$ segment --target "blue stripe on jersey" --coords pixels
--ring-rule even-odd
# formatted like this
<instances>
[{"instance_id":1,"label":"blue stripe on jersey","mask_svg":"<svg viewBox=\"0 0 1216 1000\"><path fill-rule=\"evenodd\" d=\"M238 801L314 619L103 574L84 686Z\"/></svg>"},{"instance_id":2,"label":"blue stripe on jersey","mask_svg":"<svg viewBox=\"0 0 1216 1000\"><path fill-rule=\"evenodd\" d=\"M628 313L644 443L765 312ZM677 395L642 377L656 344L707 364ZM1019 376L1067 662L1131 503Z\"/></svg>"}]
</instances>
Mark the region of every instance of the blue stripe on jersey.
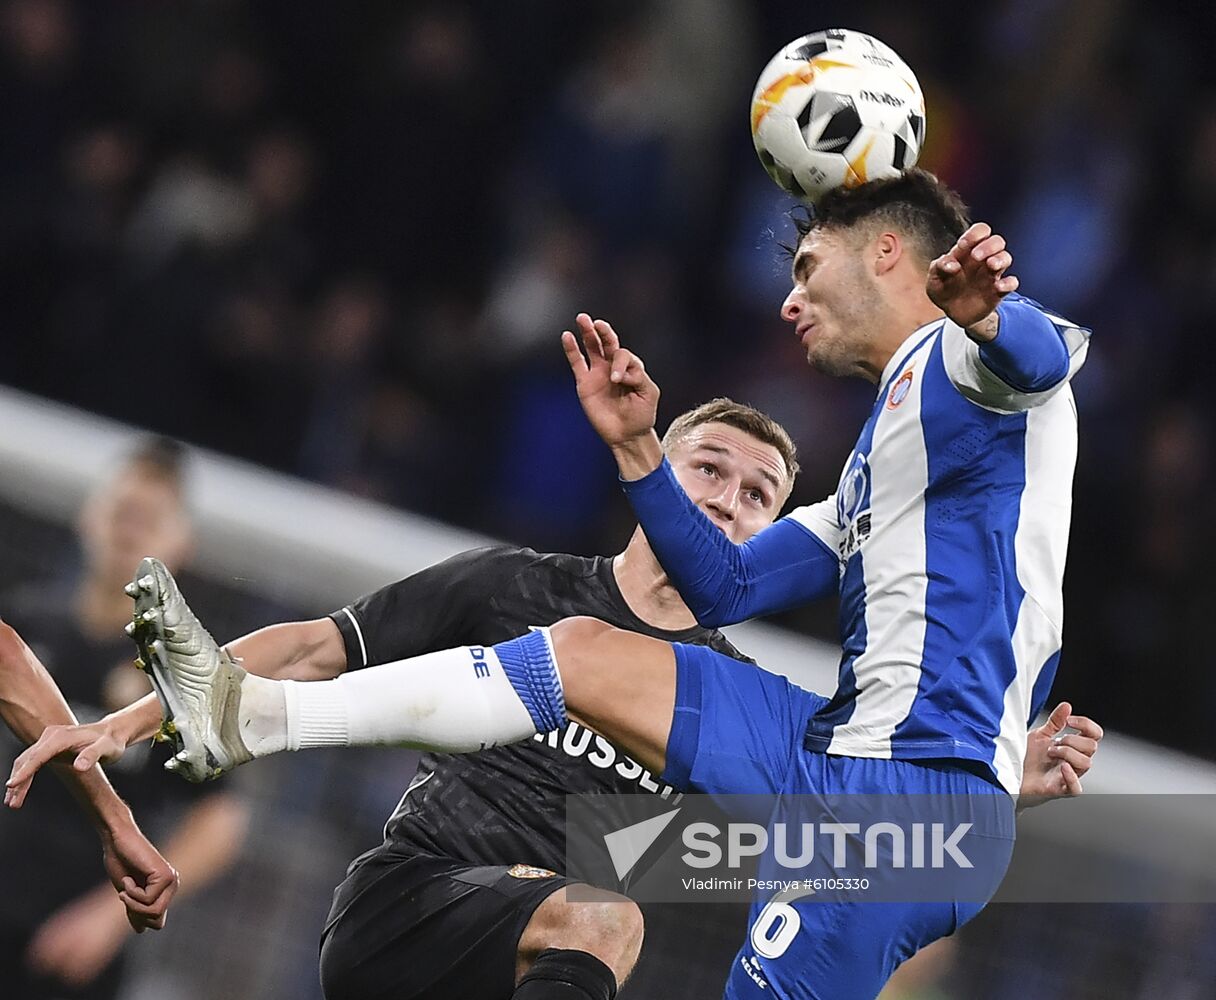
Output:
<instances>
[{"instance_id":1,"label":"blue stripe on jersey","mask_svg":"<svg viewBox=\"0 0 1216 1000\"><path fill-rule=\"evenodd\" d=\"M1032 725L1037 716L1043 711L1051 689L1058 666L1061 652L1057 650L1045 663L1039 675L1033 688L1027 726Z\"/></svg>"},{"instance_id":2,"label":"blue stripe on jersey","mask_svg":"<svg viewBox=\"0 0 1216 1000\"><path fill-rule=\"evenodd\" d=\"M840 602L839 617L840 633L842 637L842 657L838 678L838 687L829 702L809 720L803 743L805 749L825 753L831 741L834 728L848 721L856 708L858 691L853 667L855 661L866 649L868 640L866 618L864 571L862 554L858 553L847 564L841 583L841 594L857 594L857 600Z\"/></svg>"},{"instance_id":3,"label":"blue stripe on jersey","mask_svg":"<svg viewBox=\"0 0 1216 1000\"><path fill-rule=\"evenodd\" d=\"M1000 415L972 405L956 392L946 373L939 339L922 367L921 426L924 432L929 487L925 495L926 577L924 646L917 695L908 717L896 726L891 739L892 757L927 757L940 750L992 764L1006 689L1018 673L1011 641L1024 592L1017 578L1014 544L1025 480L1026 414Z\"/></svg>"}]
</instances>

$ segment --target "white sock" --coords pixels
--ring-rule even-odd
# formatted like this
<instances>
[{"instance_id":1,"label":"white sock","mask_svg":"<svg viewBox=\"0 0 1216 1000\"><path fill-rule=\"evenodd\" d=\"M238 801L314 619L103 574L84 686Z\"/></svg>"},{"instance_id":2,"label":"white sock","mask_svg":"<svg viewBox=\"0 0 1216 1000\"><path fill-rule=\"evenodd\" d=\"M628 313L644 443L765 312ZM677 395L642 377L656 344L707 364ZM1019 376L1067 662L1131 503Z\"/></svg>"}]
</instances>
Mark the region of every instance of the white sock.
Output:
<instances>
[{"instance_id":1,"label":"white sock","mask_svg":"<svg viewBox=\"0 0 1216 1000\"><path fill-rule=\"evenodd\" d=\"M242 681L238 718L241 737L246 746L255 758L279 752L288 747L288 717L285 685L292 682L281 682L248 673Z\"/></svg>"},{"instance_id":2,"label":"white sock","mask_svg":"<svg viewBox=\"0 0 1216 1000\"><path fill-rule=\"evenodd\" d=\"M459 647L348 673L328 682L280 682L284 690L284 714L277 726L286 749L294 750L328 746L406 746L444 752L470 752L526 739L537 733L537 726L492 647Z\"/></svg>"}]
</instances>

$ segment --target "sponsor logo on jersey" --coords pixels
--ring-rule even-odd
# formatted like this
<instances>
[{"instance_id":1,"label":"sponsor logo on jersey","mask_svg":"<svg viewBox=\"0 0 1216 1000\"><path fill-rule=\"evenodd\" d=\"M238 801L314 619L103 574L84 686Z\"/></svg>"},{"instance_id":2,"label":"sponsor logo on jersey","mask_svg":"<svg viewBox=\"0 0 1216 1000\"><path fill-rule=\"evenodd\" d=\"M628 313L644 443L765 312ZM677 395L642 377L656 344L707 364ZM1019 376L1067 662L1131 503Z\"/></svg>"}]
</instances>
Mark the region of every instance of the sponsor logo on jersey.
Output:
<instances>
[{"instance_id":1,"label":"sponsor logo on jersey","mask_svg":"<svg viewBox=\"0 0 1216 1000\"><path fill-rule=\"evenodd\" d=\"M867 456L856 453L843 473L837 492L837 514L842 533L840 552L842 560L848 560L871 534L871 474Z\"/></svg>"},{"instance_id":2,"label":"sponsor logo on jersey","mask_svg":"<svg viewBox=\"0 0 1216 1000\"><path fill-rule=\"evenodd\" d=\"M543 879L556 877L556 873L547 869L525 864L515 864L508 869L508 875L517 879Z\"/></svg>"},{"instance_id":3,"label":"sponsor logo on jersey","mask_svg":"<svg viewBox=\"0 0 1216 1000\"><path fill-rule=\"evenodd\" d=\"M909 395L914 378L914 374L912 370L905 371L890 389L886 405L887 409L893 410L902 404Z\"/></svg>"},{"instance_id":4,"label":"sponsor logo on jersey","mask_svg":"<svg viewBox=\"0 0 1216 1000\"><path fill-rule=\"evenodd\" d=\"M473 660L475 675L479 678L485 678L490 676L490 668L486 658L486 652L483 646L474 646L470 648L470 654Z\"/></svg>"},{"instance_id":5,"label":"sponsor logo on jersey","mask_svg":"<svg viewBox=\"0 0 1216 1000\"><path fill-rule=\"evenodd\" d=\"M754 955L745 956L741 956L739 960L744 971L753 982L762 990L767 990L769 985L763 974L763 969L759 959Z\"/></svg>"}]
</instances>

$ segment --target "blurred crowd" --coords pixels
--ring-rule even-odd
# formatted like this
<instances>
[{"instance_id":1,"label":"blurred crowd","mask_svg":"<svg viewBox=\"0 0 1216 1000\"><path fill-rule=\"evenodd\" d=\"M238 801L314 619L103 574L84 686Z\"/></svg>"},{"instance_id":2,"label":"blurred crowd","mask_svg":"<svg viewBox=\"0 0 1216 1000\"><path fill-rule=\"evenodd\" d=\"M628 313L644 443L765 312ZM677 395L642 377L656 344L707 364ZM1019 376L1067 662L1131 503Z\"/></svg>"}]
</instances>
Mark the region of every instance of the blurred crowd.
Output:
<instances>
[{"instance_id":1,"label":"blurred crowd","mask_svg":"<svg viewBox=\"0 0 1216 1000\"><path fill-rule=\"evenodd\" d=\"M787 425L805 453L797 501L829 493L870 403L870 386L829 381L808 371L776 311L788 287L788 203L756 163L744 121L754 75L781 44L812 29L842 24L889 41L917 71L928 99L929 139L922 160L1008 235L1025 291L1095 331L1092 354L1076 385L1083 431L1068 582L1069 628L1057 693L1111 727L1216 756L1216 669L1203 622L1216 618L1216 520L1203 513L1213 482L1213 413L1204 396L1216 368L1203 342L1216 304L1216 74L1210 3L1139 5L1126 0L1000 0L976 9L879 2L805 3L690 0L572 4L563 0L367 0L356 5L268 0L5 0L0 10L0 298L7 335L3 381L295 474L538 547L610 552L629 524L607 454L583 422L556 338L581 308L610 319L664 387L664 416L723 392L766 409ZM832 639L833 615L820 610L788 622Z\"/></svg>"}]
</instances>

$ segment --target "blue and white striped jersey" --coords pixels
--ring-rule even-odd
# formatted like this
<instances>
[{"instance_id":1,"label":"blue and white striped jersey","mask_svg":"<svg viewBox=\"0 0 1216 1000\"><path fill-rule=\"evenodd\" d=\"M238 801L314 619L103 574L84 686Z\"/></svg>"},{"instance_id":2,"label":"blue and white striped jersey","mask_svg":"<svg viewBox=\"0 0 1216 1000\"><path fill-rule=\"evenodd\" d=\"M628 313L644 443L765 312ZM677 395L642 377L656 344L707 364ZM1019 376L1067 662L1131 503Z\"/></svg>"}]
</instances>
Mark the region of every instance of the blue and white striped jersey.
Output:
<instances>
[{"instance_id":1,"label":"blue and white striped jersey","mask_svg":"<svg viewBox=\"0 0 1216 1000\"><path fill-rule=\"evenodd\" d=\"M842 655L837 693L809 724L806 747L834 754L899 759L958 758L983 763L1012 795L1020 786L1028 723L1041 708L1049 692L1062 643L1062 588L1077 440L1076 410L1068 380L1084 360L1089 333L1024 299L1011 297L1010 311L1002 307L1002 332L1011 329L1007 344L1016 347L1015 325L1029 316L1045 330L1045 315L1061 340L1060 371L1036 376L1031 386L1014 387L993 373L993 359L950 320L938 320L910 334L884 369L876 402L830 499L792 512L742 546L731 545L687 499L672 500L673 477L662 469L626 487L649 538L665 568L703 624L724 624L802 603L839 584Z\"/></svg>"}]
</instances>

